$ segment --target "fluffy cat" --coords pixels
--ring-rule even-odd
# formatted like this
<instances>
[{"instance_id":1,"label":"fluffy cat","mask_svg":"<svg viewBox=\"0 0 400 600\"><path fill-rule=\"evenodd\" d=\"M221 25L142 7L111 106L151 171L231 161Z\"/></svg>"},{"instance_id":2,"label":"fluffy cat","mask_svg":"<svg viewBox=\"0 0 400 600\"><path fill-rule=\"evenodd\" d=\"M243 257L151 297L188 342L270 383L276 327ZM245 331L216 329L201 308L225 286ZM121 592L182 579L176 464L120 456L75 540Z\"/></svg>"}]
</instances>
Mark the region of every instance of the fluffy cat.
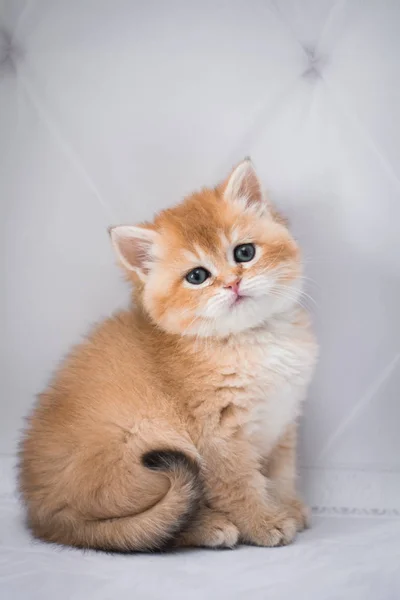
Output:
<instances>
[{"instance_id":1,"label":"fluffy cat","mask_svg":"<svg viewBox=\"0 0 400 600\"><path fill-rule=\"evenodd\" d=\"M153 222L137 226L118 226L110 229L112 244L127 275L134 285L135 304L97 326L84 341L73 349L46 390L41 395L25 432L20 451L20 487L27 510L28 523L34 535L50 542L113 551L146 551L174 544L232 548L240 541L265 547L289 543L307 524L307 510L295 492L296 424L316 360L317 348L306 313L301 307L302 269L299 248L285 225L266 200L252 163L246 159L216 189L204 189L157 215Z\"/></svg>"}]
</instances>

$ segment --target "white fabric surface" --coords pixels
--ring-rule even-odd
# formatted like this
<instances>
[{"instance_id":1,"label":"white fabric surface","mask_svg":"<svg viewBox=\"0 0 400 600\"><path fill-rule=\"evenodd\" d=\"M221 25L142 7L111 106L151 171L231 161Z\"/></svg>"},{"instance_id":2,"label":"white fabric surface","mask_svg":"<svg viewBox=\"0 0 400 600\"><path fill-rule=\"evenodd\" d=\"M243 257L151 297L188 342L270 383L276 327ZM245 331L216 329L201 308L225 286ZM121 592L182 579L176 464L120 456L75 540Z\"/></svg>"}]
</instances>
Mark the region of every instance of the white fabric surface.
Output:
<instances>
[{"instance_id":1,"label":"white fabric surface","mask_svg":"<svg viewBox=\"0 0 400 600\"><path fill-rule=\"evenodd\" d=\"M267 600L397 600L400 596L400 520L335 518L314 518L314 528L302 534L292 546L272 549L241 547L232 551L195 550L163 555L110 555L59 548L31 541L21 523L20 513L14 501L3 499L0 503L0 596L2 600L128 600L134 598L153 600L171 598L178 600Z\"/></svg>"},{"instance_id":2,"label":"white fabric surface","mask_svg":"<svg viewBox=\"0 0 400 600\"><path fill-rule=\"evenodd\" d=\"M321 359L305 412L301 447L303 493L320 514L382 515L374 520L322 519L292 547L275 550L241 549L232 553L191 552L181 556L108 557L64 551L30 543L11 499L3 500L1 516L1 598L119 598L187 597L200 598L325 598L400 598L395 566L400 564L399 520L383 520L400 515L400 408L398 391L400 382L400 235L400 1L394 0L85 0L0 0L0 230L5 259L1 266L6 293L0 295L1 339L0 470L2 491L8 495L14 484L8 470L24 416L62 355L94 321L127 302L128 293L115 266L106 231L108 224L141 221L202 184L214 184L246 155L251 155L273 199L286 212L304 249L311 306L321 347Z\"/></svg>"}]
</instances>

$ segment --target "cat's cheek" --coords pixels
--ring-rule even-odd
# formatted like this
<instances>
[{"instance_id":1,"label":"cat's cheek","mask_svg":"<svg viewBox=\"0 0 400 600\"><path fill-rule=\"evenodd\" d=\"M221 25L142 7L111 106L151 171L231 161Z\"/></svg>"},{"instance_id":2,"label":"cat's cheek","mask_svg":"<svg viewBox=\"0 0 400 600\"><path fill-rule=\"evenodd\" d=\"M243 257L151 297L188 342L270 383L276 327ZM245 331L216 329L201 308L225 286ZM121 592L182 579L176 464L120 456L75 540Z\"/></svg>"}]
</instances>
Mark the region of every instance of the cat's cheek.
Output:
<instances>
[{"instance_id":1,"label":"cat's cheek","mask_svg":"<svg viewBox=\"0 0 400 600\"><path fill-rule=\"evenodd\" d=\"M163 316L160 320L159 324L163 329L169 333L176 334L182 334L182 332L189 332L191 323L194 320L190 317L182 317L181 311L174 309L169 309Z\"/></svg>"},{"instance_id":2,"label":"cat's cheek","mask_svg":"<svg viewBox=\"0 0 400 600\"><path fill-rule=\"evenodd\" d=\"M142 298L142 302L145 309L154 321L158 324L164 313L168 310L168 287L165 293L164 291L166 283L159 280L154 276L149 277L144 287Z\"/></svg>"},{"instance_id":3,"label":"cat's cheek","mask_svg":"<svg viewBox=\"0 0 400 600\"><path fill-rule=\"evenodd\" d=\"M188 332L191 324L196 320L196 314L197 302L190 291L184 289L180 286L175 286L169 280L160 281L155 274L147 283L144 290L142 298L143 306L153 321L164 330L173 334L182 334Z\"/></svg>"}]
</instances>

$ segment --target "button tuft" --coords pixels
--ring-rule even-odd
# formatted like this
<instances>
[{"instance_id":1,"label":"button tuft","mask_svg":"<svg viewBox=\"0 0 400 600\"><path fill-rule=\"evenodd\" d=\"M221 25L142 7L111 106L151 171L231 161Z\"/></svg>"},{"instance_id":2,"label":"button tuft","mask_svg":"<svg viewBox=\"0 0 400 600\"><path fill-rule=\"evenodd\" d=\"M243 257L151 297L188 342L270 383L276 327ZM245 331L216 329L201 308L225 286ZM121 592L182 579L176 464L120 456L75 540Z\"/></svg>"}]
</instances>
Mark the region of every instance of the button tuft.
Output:
<instances>
[{"instance_id":1,"label":"button tuft","mask_svg":"<svg viewBox=\"0 0 400 600\"><path fill-rule=\"evenodd\" d=\"M5 29L0 29L0 75L12 72L14 72L16 68L16 64L22 53L20 47L16 44L14 39L11 33Z\"/></svg>"},{"instance_id":2,"label":"button tuft","mask_svg":"<svg viewBox=\"0 0 400 600\"><path fill-rule=\"evenodd\" d=\"M302 75L306 79L313 81L321 78L322 76L321 72L326 62L325 57L318 55L316 49L311 46L303 46L304 51L306 55L308 63L307 66Z\"/></svg>"}]
</instances>

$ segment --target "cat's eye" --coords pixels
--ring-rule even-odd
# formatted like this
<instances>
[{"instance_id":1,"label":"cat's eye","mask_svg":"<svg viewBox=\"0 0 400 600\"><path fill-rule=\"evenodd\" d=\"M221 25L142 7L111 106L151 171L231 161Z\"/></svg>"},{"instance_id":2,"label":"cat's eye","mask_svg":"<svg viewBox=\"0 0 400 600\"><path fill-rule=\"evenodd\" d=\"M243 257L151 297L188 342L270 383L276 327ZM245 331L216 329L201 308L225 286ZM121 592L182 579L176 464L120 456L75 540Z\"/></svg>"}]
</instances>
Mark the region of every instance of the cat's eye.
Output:
<instances>
[{"instance_id":1,"label":"cat's eye","mask_svg":"<svg viewBox=\"0 0 400 600\"><path fill-rule=\"evenodd\" d=\"M249 262L254 258L256 250L254 244L250 243L245 243L247 244L242 244L235 247L234 252L234 258L237 263Z\"/></svg>"},{"instance_id":2,"label":"cat's eye","mask_svg":"<svg viewBox=\"0 0 400 600\"><path fill-rule=\"evenodd\" d=\"M199 285L205 282L211 275L205 268L201 267L197 267L188 273L185 278L187 282L188 282L193 285Z\"/></svg>"}]
</instances>

